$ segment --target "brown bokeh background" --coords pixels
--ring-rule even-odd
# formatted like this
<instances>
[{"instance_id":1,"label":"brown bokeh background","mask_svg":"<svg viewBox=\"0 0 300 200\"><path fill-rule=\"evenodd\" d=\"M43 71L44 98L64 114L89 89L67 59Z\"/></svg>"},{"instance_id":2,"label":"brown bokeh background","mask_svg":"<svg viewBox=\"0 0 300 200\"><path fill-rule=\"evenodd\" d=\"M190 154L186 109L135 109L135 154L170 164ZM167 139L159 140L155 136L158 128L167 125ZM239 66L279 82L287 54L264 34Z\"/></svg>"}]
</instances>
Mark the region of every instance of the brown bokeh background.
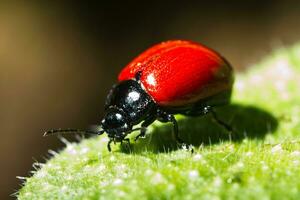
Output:
<instances>
[{"instance_id":1,"label":"brown bokeh background","mask_svg":"<svg viewBox=\"0 0 300 200\"><path fill-rule=\"evenodd\" d=\"M132 1L125 3L114 1L103 3L68 3L60 1L43 3L18 1L0 2L0 127L1 131L0 148L0 170L1 176L0 199L5 199L19 188L20 181L15 176L28 176L34 161L43 161L47 154L48 149L58 149L64 146L56 137L42 138L43 131L52 128L67 127L84 128L91 124L96 124L101 118L103 105L107 91L115 81L119 70L141 51L153 44L167 39L188 39L204 43L222 53L232 64L236 70L243 70L252 63L257 62L275 48L279 46L292 44L300 39L300 2L275 0L269 1L256 0L218 1Z\"/></svg>"}]
</instances>

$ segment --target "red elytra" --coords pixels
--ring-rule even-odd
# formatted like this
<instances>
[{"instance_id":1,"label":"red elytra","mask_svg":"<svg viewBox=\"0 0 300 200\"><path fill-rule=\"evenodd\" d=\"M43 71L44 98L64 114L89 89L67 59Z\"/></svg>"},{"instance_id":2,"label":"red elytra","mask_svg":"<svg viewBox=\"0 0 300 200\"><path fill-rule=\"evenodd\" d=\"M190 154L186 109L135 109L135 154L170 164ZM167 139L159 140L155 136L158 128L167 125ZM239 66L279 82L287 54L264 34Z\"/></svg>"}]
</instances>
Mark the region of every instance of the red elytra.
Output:
<instances>
[{"instance_id":1,"label":"red elytra","mask_svg":"<svg viewBox=\"0 0 300 200\"><path fill-rule=\"evenodd\" d=\"M137 72L141 72L141 76L140 80L144 88L155 101L158 105L170 107L179 107L194 103L200 100L217 95L225 91L230 92L233 84L233 72L231 67L226 60L215 51L195 42L179 40L174 40L161 43L150 48L139 55L124 68L118 76L119 81L134 79Z\"/></svg>"}]
</instances>

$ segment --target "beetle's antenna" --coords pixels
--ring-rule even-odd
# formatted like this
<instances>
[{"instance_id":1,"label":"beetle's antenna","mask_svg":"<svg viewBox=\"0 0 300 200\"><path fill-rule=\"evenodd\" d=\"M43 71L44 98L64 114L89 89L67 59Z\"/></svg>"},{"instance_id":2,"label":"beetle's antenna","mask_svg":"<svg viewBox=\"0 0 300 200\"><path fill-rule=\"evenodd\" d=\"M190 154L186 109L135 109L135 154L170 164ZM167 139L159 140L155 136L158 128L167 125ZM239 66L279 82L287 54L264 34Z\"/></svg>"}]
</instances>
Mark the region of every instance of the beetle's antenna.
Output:
<instances>
[{"instance_id":1,"label":"beetle's antenna","mask_svg":"<svg viewBox=\"0 0 300 200\"><path fill-rule=\"evenodd\" d=\"M47 136L60 133L80 133L94 135L102 135L104 132L104 130L96 131L88 130L72 129L51 129L53 130L46 131L43 136Z\"/></svg>"}]
</instances>

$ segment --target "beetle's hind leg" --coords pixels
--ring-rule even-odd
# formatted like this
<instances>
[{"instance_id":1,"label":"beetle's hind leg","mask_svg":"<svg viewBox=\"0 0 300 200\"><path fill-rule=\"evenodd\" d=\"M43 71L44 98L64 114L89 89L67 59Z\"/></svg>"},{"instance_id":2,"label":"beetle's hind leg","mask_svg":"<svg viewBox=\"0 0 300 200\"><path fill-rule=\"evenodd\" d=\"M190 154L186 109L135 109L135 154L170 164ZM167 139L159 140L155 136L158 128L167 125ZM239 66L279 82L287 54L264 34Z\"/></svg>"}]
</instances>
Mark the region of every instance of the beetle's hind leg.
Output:
<instances>
[{"instance_id":1,"label":"beetle's hind leg","mask_svg":"<svg viewBox=\"0 0 300 200\"><path fill-rule=\"evenodd\" d=\"M178 124L174 116L175 115L169 114L165 112L160 111L158 115L158 120L162 122L171 122L173 125L173 136L178 144L179 144L179 146L188 150L192 150L191 151L193 154L193 149L190 145L185 142L180 138L178 128Z\"/></svg>"},{"instance_id":2,"label":"beetle's hind leg","mask_svg":"<svg viewBox=\"0 0 300 200\"><path fill-rule=\"evenodd\" d=\"M231 133L233 132L233 130L231 126L222 120L217 116L217 114L214 109L210 107L206 107L207 111L207 112L211 113L212 116L214 121L228 132Z\"/></svg>"}]
</instances>

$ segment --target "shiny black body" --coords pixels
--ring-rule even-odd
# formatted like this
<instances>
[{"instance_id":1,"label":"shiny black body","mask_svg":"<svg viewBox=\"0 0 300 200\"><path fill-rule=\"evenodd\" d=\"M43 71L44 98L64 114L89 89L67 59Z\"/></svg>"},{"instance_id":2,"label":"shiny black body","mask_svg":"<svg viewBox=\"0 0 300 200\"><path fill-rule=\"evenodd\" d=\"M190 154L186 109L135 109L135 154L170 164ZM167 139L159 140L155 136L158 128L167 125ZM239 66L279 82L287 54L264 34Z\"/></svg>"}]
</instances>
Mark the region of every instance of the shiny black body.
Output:
<instances>
[{"instance_id":1,"label":"shiny black body","mask_svg":"<svg viewBox=\"0 0 300 200\"><path fill-rule=\"evenodd\" d=\"M120 83L114 87L110 92L107 98L105 108L105 114L103 120L101 121L101 125L110 138L114 138L118 140L122 140L124 135L132 130L133 126L138 124L143 121L148 119L155 115L157 108L155 103L147 93L143 90L138 82L134 80L127 80Z\"/></svg>"}]
</instances>

